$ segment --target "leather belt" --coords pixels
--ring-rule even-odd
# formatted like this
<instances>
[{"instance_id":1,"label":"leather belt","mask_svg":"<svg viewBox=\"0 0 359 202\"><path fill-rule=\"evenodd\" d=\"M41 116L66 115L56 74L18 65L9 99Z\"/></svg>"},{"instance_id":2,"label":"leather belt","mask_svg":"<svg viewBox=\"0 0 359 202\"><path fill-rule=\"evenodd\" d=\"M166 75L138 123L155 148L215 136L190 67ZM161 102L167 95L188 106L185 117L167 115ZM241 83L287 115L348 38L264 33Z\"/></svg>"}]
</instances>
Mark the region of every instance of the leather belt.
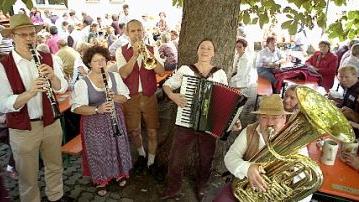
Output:
<instances>
[{"instance_id":1,"label":"leather belt","mask_svg":"<svg viewBox=\"0 0 359 202\"><path fill-rule=\"evenodd\" d=\"M43 117L39 117L39 118L30 119L30 121L42 121L43 119Z\"/></svg>"}]
</instances>

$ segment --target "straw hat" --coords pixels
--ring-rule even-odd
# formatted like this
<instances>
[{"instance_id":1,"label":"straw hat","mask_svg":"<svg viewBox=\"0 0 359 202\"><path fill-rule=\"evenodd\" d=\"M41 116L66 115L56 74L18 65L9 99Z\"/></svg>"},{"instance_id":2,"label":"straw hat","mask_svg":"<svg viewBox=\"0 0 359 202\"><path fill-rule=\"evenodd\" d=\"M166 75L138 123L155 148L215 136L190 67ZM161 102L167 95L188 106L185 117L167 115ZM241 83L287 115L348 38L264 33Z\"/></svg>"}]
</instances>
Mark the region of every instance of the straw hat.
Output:
<instances>
[{"instance_id":1,"label":"straw hat","mask_svg":"<svg viewBox=\"0 0 359 202\"><path fill-rule=\"evenodd\" d=\"M16 29L27 27L35 27L37 33L38 32L44 27L41 25L34 25L31 20L27 15L23 14L17 14L10 17L10 27L2 30L1 33L3 36L7 36L9 35Z\"/></svg>"},{"instance_id":2,"label":"straw hat","mask_svg":"<svg viewBox=\"0 0 359 202\"><path fill-rule=\"evenodd\" d=\"M264 96L262 99L262 100L259 105L259 109L257 111L253 111L252 113L256 114L271 115L275 115L273 116L279 115L283 115L292 114L292 113L285 111L281 97L277 94L274 94L270 96Z\"/></svg>"}]
</instances>

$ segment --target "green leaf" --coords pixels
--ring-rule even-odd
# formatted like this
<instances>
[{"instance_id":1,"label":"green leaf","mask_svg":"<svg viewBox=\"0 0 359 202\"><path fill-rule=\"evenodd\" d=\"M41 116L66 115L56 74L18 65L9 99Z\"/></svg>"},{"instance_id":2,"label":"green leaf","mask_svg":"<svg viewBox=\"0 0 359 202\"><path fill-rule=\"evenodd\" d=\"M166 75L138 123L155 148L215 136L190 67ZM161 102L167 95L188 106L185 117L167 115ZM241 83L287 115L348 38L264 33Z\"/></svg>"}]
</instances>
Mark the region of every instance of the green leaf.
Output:
<instances>
[{"instance_id":1,"label":"green leaf","mask_svg":"<svg viewBox=\"0 0 359 202\"><path fill-rule=\"evenodd\" d=\"M290 26L293 22L293 20L289 20L287 21L283 23L282 23L281 27L284 29L289 29Z\"/></svg>"},{"instance_id":2,"label":"green leaf","mask_svg":"<svg viewBox=\"0 0 359 202\"><path fill-rule=\"evenodd\" d=\"M334 0L335 5L337 6L341 6L345 4L346 4L346 0Z\"/></svg>"},{"instance_id":3,"label":"green leaf","mask_svg":"<svg viewBox=\"0 0 359 202\"><path fill-rule=\"evenodd\" d=\"M347 13L347 17L350 19L358 18L359 16L359 11L350 11Z\"/></svg>"},{"instance_id":4,"label":"green leaf","mask_svg":"<svg viewBox=\"0 0 359 202\"><path fill-rule=\"evenodd\" d=\"M245 11L243 14L243 23L245 24L249 24L250 20L250 16L248 12L249 11Z\"/></svg>"},{"instance_id":5,"label":"green leaf","mask_svg":"<svg viewBox=\"0 0 359 202\"><path fill-rule=\"evenodd\" d=\"M172 5L178 7L183 7L183 0L172 0Z\"/></svg>"},{"instance_id":6,"label":"green leaf","mask_svg":"<svg viewBox=\"0 0 359 202\"><path fill-rule=\"evenodd\" d=\"M15 4L16 0L5 0L7 1L3 1L1 4L1 9L5 14L9 12L12 6Z\"/></svg>"},{"instance_id":7,"label":"green leaf","mask_svg":"<svg viewBox=\"0 0 359 202\"><path fill-rule=\"evenodd\" d=\"M26 6L30 11L33 7L33 5L32 0L22 0L22 1Z\"/></svg>"},{"instance_id":8,"label":"green leaf","mask_svg":"<svg viewBox=\"0 0 359 202\"><path fill-rule=\"evenodd\" d=\"M326 27L326 23L327 19L325 14L323 13L321 13L318 17L317 22L318 26L322 28L325 28Z\"/></svg>"},{"instance_id":9,"label":"green leaf","mask_svg":"<svg viewBox=\"0 0 359 202\"><path fill-rule=\"evenodd\" d=\"M257 24L258 21L258 17L254 18L253 17L251 24Z\"/></svg>"},{"instance_id":10,"label":"green leaf","mask_svg":"<svg viewBox=\"0 0 359 202\"><path fill-rule=\"evenodd\" d=\"M293 3L299 8L300 8L302 4L302 0L293 0Z\"/></svg>"},{"instance_id":11,"label":"green leaf","mask_svg":"<svg viewBox=\"0 0 359 202\"><path fill-rule=\"evenodd\" d=\"M291 23L288 30L288 31L290 35L295 35L297 33L298 27L298 21L293 21L292 25Z\"/></svg>"}]
</instances>

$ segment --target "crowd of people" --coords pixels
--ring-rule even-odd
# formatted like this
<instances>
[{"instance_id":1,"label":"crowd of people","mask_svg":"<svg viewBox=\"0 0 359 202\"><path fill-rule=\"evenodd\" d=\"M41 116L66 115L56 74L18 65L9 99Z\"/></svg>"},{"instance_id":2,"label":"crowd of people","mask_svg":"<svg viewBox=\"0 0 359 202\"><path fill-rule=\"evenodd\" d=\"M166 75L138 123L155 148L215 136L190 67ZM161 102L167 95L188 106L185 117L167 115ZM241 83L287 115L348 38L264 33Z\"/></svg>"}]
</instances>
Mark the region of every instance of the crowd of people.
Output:
<instances>
[{"instance_id":1,"label":"crowd of people","mask_svg":"<svg viewBox=\"0 0 359 202\"><path fill-rule=\"evenodd\" d=\"M43 13L34 7L28 15L24 10L10 17L10 27L0 27L1 35L0 52L0 82L2 86L0 97L0 123L1 139L11 147L12 154L6 170L19 182L20 201L41 202L38 178L40 155L45 170L46 196L49 201L67 201L72 200L64 195L62 175L63 170L61 150L62 138L61 124L55 115L51 95L55 93L61 94L68 90L72 90L72 102L71 111L81 116L80 132L83 143L82 161L83 175L90 177L100 197L108 194L107 185L113 180L121 187L126 186L127 180L133 175L148 173L158 182L167 180L165 189L161 195L162 200L177 197L181 189L184 168L189 151L193 143L197 144L199 160L195 191L198 201L203 198L211 172L217 139L194 129L177 126L168 158L168 172L166 177L157 167L158 131L160 124L158 108L156 74L160 74L167 70L175 70L173 74L163 85L163 90L169 99L181 108L186 105L186 96L175 91L181 87L183 76L188 75L231 86L246 95L251 95L250 91L256 87L257 76L263 77L272 83L274 95L263 97L256 112L258 121L241 129L239 119L232 130L241 132L223 158L228 171L237 178L248 178L250 185L264 192L269 186L261 176L262 171L255 162L250 162L251 157L266 144L269 138L268 127L272 127L275 135L285 125L290 115L299 111L298 101L295 92L296 85L288 87L281 98L275 86L278 81L274 70L279 68L288 60L278 47L274 36L267 37L265 47L254 56L248 50L248 43L244 36L236 39L232 71L229 79L222 67L215 66L211 61L216 54L216 45L212 39L205 38L197 43L197 63L177 67L179 30L171 30L166 20L166 12L159 12L160 20L153 26L148 21L148 16L143 15L141 20L131 18L128 5L123 5L123 15L106 15L104 19L99 17L95 19L83 12L81 20L73 9L58 17L47 10ZM320 41L318 50L304 62L307 68L321 76L319 85L323 87L353 126L359 122L359 44L357 40L353 40L348 51L340 57L331 50L331 44L327 41ZM228 183L217 195L213 201L236 201L231 187ZM343 153L343 161L355 169L359 169L359 157L353 154ZM330 93L336 77L344 90L343 99L334 98ZM29 44L36 45L37 51L30 51ZM137 151L136 158L131 155L131 147ZM143 140L143 134L147 135L147 144ZM355 131L358 138L359 127ZM307 150L303 149L302 153L307 154ZM310 196L302 201L309 201Z\"/></svg>"}]
</instances>

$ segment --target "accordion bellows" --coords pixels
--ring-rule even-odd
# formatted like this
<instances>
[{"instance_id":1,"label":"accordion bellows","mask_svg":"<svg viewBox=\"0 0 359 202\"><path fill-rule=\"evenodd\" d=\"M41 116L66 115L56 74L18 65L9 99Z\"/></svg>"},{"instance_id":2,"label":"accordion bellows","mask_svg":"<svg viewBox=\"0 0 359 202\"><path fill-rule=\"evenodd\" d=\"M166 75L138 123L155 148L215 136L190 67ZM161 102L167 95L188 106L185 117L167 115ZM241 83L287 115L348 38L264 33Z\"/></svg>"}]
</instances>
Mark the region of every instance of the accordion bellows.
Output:
<instances>
[{"instance_id":1,"label":"accordion bellows","mask_svg":"<svg viewBox=\"0 0 359 202\"><path fill-rule=\"evenodd\" d=\"M186 107L178 107L176 121L176 125L193 129L196 131L202 131L218 138L221 137L230 130L239 116L242 107L248 99L236 89L220 83L209 81L205 79L187 75L184 74L180 91L181 94L185 95L187 102Z\"/></svg>"}]
</instances>

